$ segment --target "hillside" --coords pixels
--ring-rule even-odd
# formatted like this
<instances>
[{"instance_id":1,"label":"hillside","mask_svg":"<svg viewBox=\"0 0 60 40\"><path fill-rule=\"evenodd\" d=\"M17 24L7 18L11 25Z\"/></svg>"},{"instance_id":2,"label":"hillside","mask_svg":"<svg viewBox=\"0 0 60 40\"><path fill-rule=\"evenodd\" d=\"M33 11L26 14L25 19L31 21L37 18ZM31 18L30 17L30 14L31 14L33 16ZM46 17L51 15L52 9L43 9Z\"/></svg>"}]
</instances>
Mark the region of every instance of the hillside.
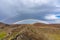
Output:
<instances>
[{"instance_id":1,"label":"hillside","mask_svg":"<svg viewBox=\"0 0 60 40\"><path fill-rule=\"evenodd\" d=\"M0 23L0 40L60 40L60 25L58 24L44 24L40 23L30 24L13 24L7 25L9 24Z\"/></svg>"}]
</instances>

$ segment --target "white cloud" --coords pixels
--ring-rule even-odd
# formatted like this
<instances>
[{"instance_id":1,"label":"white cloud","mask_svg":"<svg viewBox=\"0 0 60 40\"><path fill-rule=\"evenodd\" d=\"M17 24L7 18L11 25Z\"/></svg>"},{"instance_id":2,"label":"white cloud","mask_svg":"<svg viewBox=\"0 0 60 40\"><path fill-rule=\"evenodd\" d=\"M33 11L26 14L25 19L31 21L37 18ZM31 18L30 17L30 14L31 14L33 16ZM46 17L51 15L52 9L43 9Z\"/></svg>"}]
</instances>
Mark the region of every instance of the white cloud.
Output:
<instances>
[{"instance_id":1,"label":"white cloud","mask_svg":"<svg viewBox=\"0 0 60 40\"><path fill-rule=\"evenodd\" d=\"M60 24L60 14L48 14L50 15L46 15L45 17L46 21L47 19L49 23L58 24Z\"/></svg>"},{"instance_id":2,"label":"white cloud","mask_svg":"<svg viewBox=\"0 0 60 40\"><path fill-rule=\"evenodd\" d=\"M50 20L54 20L59 19L55 16L57 15L48 14L50 15L46 15L45 18L45 19Z\"/></svg>"}]
</instances>

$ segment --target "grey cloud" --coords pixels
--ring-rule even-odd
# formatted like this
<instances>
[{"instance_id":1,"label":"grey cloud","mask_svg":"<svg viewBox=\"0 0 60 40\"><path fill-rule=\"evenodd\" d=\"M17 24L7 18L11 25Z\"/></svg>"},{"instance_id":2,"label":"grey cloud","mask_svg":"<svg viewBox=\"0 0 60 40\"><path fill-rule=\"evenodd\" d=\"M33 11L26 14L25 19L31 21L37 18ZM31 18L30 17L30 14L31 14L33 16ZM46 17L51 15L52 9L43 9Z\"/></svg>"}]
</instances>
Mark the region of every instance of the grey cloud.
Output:
<instances>
[{"instance_id":1,"label":"grey cloud","mask_svg":"<svg viewBox=\"0 0 60 40\"><path fill-rule=\"evenodd\" d=\"M29 4L25 2L24 2L24 0L0 0L0 10L1 10L0 15L2 15L3 18L2 18L3 20L2 21L7 23L12 23L16 21L23 20L23 19L29 19L29 18L31 19L31 18L34 18L34 19L39 19L39 20L46 20L46 19L44 19L44 17L46 14L53 14L51 12L53 12L53 11L55 12L54 10L58 9L52 4L51 3L46 3L46 4L42 3L41 4L39 3L39 4L33 4L33 3L29 3ZM3 16L6 16L6 17L3 17ZM1 17L1 16L0 16Z\"/></svg>"}]
</instances>

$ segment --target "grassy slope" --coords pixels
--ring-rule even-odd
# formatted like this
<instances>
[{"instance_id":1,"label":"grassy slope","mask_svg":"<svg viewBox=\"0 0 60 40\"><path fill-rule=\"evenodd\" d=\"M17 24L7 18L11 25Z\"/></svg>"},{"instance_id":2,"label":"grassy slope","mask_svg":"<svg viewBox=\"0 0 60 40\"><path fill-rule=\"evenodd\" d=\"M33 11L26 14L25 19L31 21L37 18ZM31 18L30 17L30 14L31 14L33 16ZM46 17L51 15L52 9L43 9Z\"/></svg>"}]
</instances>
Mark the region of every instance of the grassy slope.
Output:
<instances>
[{"instance_id":1,"label":"grassy slope","mask_svg":"<svg viewBox=\"0 0 60 40\"><path fill-rule=\"evenodd\" d=\"M8 32L7 33L5 32L6 30L4 32L2 31L0 32L0 39L2 39L3 38L4 40L13 40L16 39L16 40L60 40L60 28L57 27L57 28L56 28L52 26L51 28L50 26L44 26L42 25L42 26L34 26L34 25L22 25L22 26L18 26L18 27L16 27L16 28L14 27L13 28L11 27L11 28L7 28L7 29L11 30L10 32L12 33L7 36L6 35ZM12 28L13 30L11 30ZM1 29L4 30L4 29ZM14 28L15 28L15 29ZM5 36L6 36L6 37ZM5 38L4 38L5 37Z\"/></svg>"}]
</instances>

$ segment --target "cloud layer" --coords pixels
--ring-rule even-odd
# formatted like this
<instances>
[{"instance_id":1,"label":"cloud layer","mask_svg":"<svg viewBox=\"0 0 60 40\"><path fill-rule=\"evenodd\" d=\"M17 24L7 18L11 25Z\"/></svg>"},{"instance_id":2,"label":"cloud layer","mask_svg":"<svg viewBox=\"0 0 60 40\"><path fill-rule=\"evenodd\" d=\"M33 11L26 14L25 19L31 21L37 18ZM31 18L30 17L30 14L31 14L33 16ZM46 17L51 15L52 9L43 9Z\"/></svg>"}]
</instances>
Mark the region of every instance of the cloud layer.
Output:
<instances>
[{"instance_id":1,"label":"cloud layer","mask_svg":"<svg viewBox=\"0 0 60 40\"><path fill-rule=\"evenodd\" d=\"M5 22L5 23L12 23L16 21L23 20L23 19L31 19L32 17L33 19L45 20L45 21L47 20L52 23L52 21L50 20L54 19L57 20L57 17L55 15L60 14L60 3L59 3L60 1L59 0L0 0L0 21ZM58 18L59 21L59 18ZM55 23L55 22L53 21ZM49 19L49 20L48 19Z\"/></svg>"}]
</instances>

